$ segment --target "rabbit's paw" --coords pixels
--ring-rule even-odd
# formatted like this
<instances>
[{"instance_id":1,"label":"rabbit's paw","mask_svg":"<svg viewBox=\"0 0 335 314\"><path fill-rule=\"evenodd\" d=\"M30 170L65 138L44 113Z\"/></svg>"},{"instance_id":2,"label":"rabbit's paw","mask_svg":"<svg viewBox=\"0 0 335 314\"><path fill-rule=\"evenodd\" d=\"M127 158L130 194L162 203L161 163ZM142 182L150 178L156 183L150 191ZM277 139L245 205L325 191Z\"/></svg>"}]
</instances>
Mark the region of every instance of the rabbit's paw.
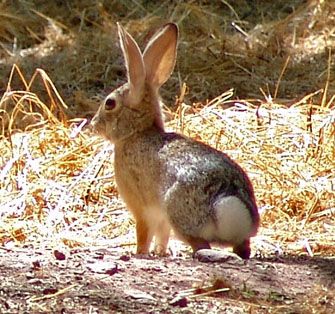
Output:
<instances>
[{"instance_id":1,"label":"rabbit's paw","mask_svg":"<svg viewBox=\"0 0 335 314\"><path fill-rule=\"evenodd\" d=\"M134 258L139 259L147 260L151 260L155 259L155 256L154 256L150 254L138 253L136 253L132 255Z\"/></svg>"}]
</instances>

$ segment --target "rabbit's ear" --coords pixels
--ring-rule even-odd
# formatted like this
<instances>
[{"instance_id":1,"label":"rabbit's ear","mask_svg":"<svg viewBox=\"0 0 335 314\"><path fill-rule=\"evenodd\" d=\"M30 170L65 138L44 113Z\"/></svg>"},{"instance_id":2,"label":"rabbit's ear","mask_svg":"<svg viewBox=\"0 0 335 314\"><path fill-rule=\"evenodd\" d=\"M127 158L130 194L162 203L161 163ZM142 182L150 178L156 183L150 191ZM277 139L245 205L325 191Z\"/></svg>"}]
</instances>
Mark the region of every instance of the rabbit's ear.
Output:
<instances>
[{"instance_id":1,"label":"rabbit's ear","mask_svg":"<svg viewBox=\"0 0 335 314\"><path fill-rule=\"evenodd\" d=\"M164 26L152 37L147 46L143 54L144 61L146 74L146 79L152 88L157 89L167 81L171 74L175 65L176 55L176 51L178 36L178 28L176 24L172 23L169 23Z\"/></svg>"},{"instance_id":2,"label":"rabbit's ear","mask_svg":"<svg viewBox=\"0 0 335 314\"><path fill-rule=\"evenodd\" d=\"M127 99L130 105L137 104L141 99L143 92L145 84L145 69L142 54L137 44L131 35L127 32L124 29L119 23L117 23L120 42L121 47L124 57L127 71L127 75L129 86L129 98Z\"/></svg>"}]
</instances>

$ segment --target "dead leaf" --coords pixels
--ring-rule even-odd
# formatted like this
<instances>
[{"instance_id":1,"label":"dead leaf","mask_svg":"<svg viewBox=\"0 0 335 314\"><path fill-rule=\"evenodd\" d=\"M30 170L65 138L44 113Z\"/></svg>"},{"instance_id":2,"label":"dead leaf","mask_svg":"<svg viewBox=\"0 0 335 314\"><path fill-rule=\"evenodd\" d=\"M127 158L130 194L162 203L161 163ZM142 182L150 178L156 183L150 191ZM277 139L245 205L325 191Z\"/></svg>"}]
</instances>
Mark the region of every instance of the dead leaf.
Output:
<instances>
[{"instance_id":1,"label":"dead leaf","mask_svg":"<svg viewBox=\"0 0 335 314\"><path fill-rule=\"evenodd\" d=\"M63 253L57 250L53 250L55 251L53 252L56 259L62 261L66 259L66 255Z\"/></svg>"},{"instance_id":2,"label":"dead leaf","mask_svg":"<svg viewBox=\"0 0 335 314\"><path fill-rule=\"evenodd\" d=\"M133 289L129 289L131 290L126 290L125 293L126 294L132 298L135 299L146 299L154 301L156 301L156 299L151 295L145 292L139 290Z\"/></svg>"},{"instance_id":3,"label":"dead leaf","mask_svg":"<svg viewBox=\"0 0 335 314\"><path fill-rule=\"evenodd\" d=\"M187 307L188 303L188 301L186 297L183 297L181 298L178 297L174 299L170 302L170 305L175 306L181 307L184 308L182 307Z\"/></svg>"},{"instance_id":4,"label":"dead leaf","mask_svg":"<svg viewBox=\"0 0 335 314\"><path fill-rule=\"evenodd\" d=\"M90 264L87 265L87 268L91 270L92 272L97 273L104 273L109 275L113 275L121 271L117 264L112 262L107 262L100 261Z\"/></svg>"}]
</instances>

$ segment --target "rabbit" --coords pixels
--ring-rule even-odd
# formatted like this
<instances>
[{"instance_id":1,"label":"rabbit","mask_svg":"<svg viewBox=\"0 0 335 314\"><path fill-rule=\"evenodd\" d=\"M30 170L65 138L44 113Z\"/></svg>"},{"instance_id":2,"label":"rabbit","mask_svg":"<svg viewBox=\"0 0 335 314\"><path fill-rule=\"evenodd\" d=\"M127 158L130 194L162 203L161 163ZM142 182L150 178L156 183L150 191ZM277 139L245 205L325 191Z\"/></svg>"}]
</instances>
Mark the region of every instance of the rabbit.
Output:
<instances>
[{"instance_id":1,"label":"rabbit","mask_svg":"<svg viewBox=\"0 0 335 314\"><path fill-rule=\"evenodd\" d=\"M202 249L210 249L212 243L233 247L233 252L244 259L250 258L250 237L255 236L259 225L259 215L251 182L242 168L225 154L203 143L176 133L165 133L159 91L160 87L168 80L175 66L178 36L178 26L173 23L168 23L160 28L150 39L143 53L131 35L118 23L118 33L127 71L127 83L110 93L100 106L90 124L97 133L114 144L114 160L115 178L119 194L135 218L137 242L137 254L146 255L150 253L151 242L155 236L154 253L162 255L166 254L171 228L177 237L191 246L194 253Z\"/></svg>"}]
</instances>

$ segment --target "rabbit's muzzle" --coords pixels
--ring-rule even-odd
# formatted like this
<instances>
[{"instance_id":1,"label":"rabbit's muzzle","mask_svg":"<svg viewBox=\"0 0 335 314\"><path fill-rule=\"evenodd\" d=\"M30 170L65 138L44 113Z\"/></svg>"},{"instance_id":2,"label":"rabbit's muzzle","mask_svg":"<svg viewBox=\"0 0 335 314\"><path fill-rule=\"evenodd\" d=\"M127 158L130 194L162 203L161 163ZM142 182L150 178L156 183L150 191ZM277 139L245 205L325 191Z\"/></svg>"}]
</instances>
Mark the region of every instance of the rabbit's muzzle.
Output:
<instances>
[{"instance_id":1,"label":"rabbit's muzzle","mask_svg":"<svg viewBox=\"0 0 335 314\"><path fill-rule=\"evenodd\" d=\"M94 132L98 134L103 135L105 134L105 124L101 118L100 114L99 116L99 110L94 116L91 121L90 123L90 127Z\"/></svg>"}]
</instances>

